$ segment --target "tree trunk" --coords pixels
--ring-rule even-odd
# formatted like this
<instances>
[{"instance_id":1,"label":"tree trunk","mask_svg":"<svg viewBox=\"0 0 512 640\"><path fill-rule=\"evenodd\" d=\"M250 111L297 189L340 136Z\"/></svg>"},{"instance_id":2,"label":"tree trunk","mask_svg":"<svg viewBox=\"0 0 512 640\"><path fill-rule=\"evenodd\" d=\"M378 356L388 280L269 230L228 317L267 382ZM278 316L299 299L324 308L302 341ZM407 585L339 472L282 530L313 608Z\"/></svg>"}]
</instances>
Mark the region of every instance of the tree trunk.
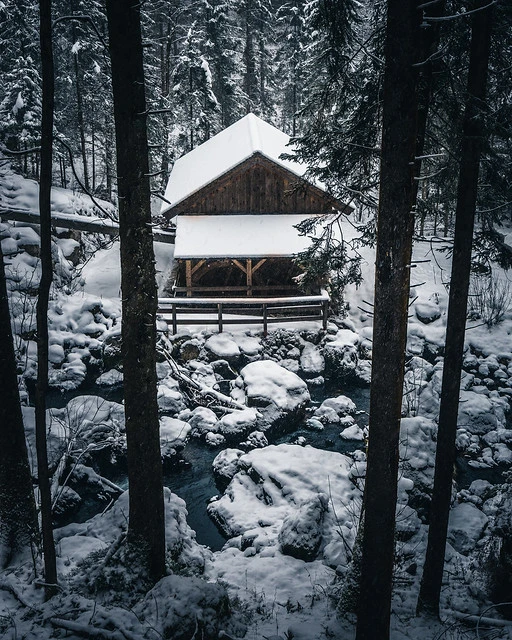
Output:
<instances>
[{"instance_id":1,"label":"tree trunk","mask_svg":"<svg viewBox=\"0 0 512 640\"><path fill-rule=\"evenodd\" d=\"M51 12L51 0L40 0L40 32L42 75L42 108L39 200L41 244L41 273L36 310L37 338L37 377L35 395L36 445L37 455L38 479L40 495L41 522L45 577L45 592L47 599L56 594L57 577L55 549L52 524L50 487L47 454L46 429L46 395L48 387L48 308L50 289L53 277L53 271L51 247L51 196L54 106L54 77Z\"/></svg>"},{"instance_id":2,"label":"tree trunk","mask_svg":"<svg viewBox=\"0 0 512 640\"><path fill-rule=\"evenodd\" d=\"M149 578L156 582L165 573L165 544L163 487L157 399L156 354L156 322L157 300L150 205L150 194L142 43L140 19L140 6L128 0L107 0L107 13L111 54L116 142L121 251L122 323L122 352L124 377L125 414L128 455L129 511L128 542L138 551Z\"/></svg>"},{"instance_id":3,"label":"tree trunk","mask_svg":"<svg viewBox=\"0 0 512 640\"><path fill-rule=\"evenodd\" d=\"M19 396L15 354L11 326L3 255L0 243L0 336L0 369L1 373L0 394L0 570L5 569L17 555L32 544L37 544L37 533L38 529L31 475L29 466L22 413Z\"/></svg>"},{"instance_id":4,"label":"tree trunk","mask_svg":"<svg viewBox=\"0 0 512 640\"><path fill-rule=\"evenodd\" d=\"M243 83L247 101L246 109L247 113L252 111L258 106L258 82L256 74L256 57L254 45L254 36L251 12L251 6L246 7L246 36L244 52L244 56L245 70Z\"/></svg>"},{"instance_id":5,"label":"tree trunk","mask_svg":"<svg viewBox=\"0 0 512 640\"><path fill-rule=\"evenodd\" d=\"M78 61L78 53L73 53L73 59L75 80L75 84L77 104L77 119L79 131L83 170L83 176L85 188L89 191L89 177L87 159L83 106L82 94L81 77L80 69ZM72 24L72 36L74 42L76 39L76 27L74 21Z\"/></svg>"},{"instance_id":6,"label":"tree trunk","mask_svg":"<svg viewBox=\"0 0 512 640\"><path fill-rule=\"evenodd\" d=\"M417 94L417 124L415 170L415 177L419 178L421 175L428 119L434 78L433 73L438 61L432 59L439 45L440 22L436 21L420 29L421 41L420 61ZM422 9L425 17L439 17L445 14L445 0L439 1ZM421 181L417 179L414 202L416 204ZM420 235L423 236L424 228L425 214L422 214L421 219Z\"/></svg>"},{"instance_id":7,"label":"tree trunk","mask_svg":"<svg viewBox=\"0 0 512 640\"><path fill-rule=\"evenodd\" d=\"M418 14L415 0L388 0L383 98L383 123L377 243L372 376L370 399L370 413L360 591L356 640L388 640L389 632L394 552L395 517L397 489L399 437L407 327L410 267L414 221L412 209L415 191L414 168L416 129L416 72L413 65L417 60L417 32Z\"/></svg>"},{"instance_id":8,"label":"tree trunk","mask_svg":"<svg viewBox=\"0 0 512 640\"><path fill-rule=\"evenodd\" d=\"M480 158L485 138L484 114L488 64L491 37L492 5L487 6L473 15L467 95L463 125L463 135L457 197L455 228L442 385L433 493L432 498L426 559L421 584L418 609L438 615L452 487L453 469L456 457L455 445L468 296L474 223L477 197ZM482 7L489 3L481 0L477 6Z\"/></svg>"}]
</instances>

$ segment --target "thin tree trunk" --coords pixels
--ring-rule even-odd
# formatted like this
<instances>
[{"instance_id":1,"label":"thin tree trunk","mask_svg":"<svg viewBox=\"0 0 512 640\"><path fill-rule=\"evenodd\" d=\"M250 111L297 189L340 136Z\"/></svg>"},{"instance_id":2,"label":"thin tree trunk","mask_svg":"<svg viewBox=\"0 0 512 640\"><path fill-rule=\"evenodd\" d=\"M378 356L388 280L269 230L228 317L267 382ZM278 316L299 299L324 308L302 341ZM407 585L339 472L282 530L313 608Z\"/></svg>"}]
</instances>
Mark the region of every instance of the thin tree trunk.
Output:
<instances>
[{"instance_id":1,"label":"thin tree trunk","mask_svg":"<svg viewBox=\"0 0 512 640\"><path fill-rule=\"evenodd\" d=\"M423 161L426 133L434 78L433 73L437 63L434 55L439 46L440 22L436 21L420 29L421 43L420 61L417 94L418 98L415 171L415 177L420 178ZM424 8L424 17L439 17L444 15L446 0L440 0L435 3ZM415 204L421 184L417 179L415 198ZM424 215L421 217L421 235L423 235Z\"/></svg>"},{"instance_id":2,"label":"thin tree trunk","mask_svg":"<svg viewBox=\"0 0 512 640\"><path fill-rule=\"evenodd\" d=\"M412 65L417 61L417 32L418 14L415 0L389 0L387 17L383 101L383 123L377 243L372 376L370 399L370 415L360 589L356 640L388 640L389 633L394 551L395 517L397 491L399 438L407 326L410 268L414 219L412 208L414 200L414 167L416 132L416 72Z\"/></svg>"},{"instance_id":3,"label":"thin tree trunk","mask_svg":"<svg viewBox=\"0 0 512 640\"><path fill-rule=\"evenodd\" d=\"M55 550L53 534L46 434L46 395L48 387L48 308L50 289L53 277L51 246L51 195L54 103L54 77L51 12L51 0L40 0L40 30L42 77L42 95L41 156L39 198L41 245L41 274L36 311L37 335L37 377L35 395L36 445L37 455L38 478L41 506L41 522L45 577L45 594L48 599L56 594L57 576Z\"/></svg>"},{"instance_id":4,"label":"thin tree trunk","mask_svg":"<svg viewBox=\"0 0 512 640\"><path fill-rule=\"evenodd\" d=\"M87 161L86 145L84 119L81 79L80 70L78 60L78 53L73 54L74 62L75 85L77 102L77 118L79 130L81 150L83 170L84 185L89 192L89 177ZM72 23L72 37L75 42L76 39L76 30L75 23Z\"/></svg>"},{"instance_id":5,"label":"thin tree trunk","mask_svg":"<svg viewBox=\"0 0 512 640\"><path fill-rule=\"evenodd\" d=\"M129 514L128 543L139 552L141 561L150 579L156 582L165 572L165 541L163 487L157 399L156 355L156 321L157 299L151 219L145 92L144 88L143 55L140 19L140 6L129 0L107 0L107 13L110 44L116 139L121 252L122 322L122 344L129 489Z\"/></svg>"},{"instance_id":6,"label":"thin tree trunk","mask_svg":"<svg viewBox=\"0 0 512 640\"><path fill-rule=\"evenodd\" d=\"M0 243L0 334L2 338L0 342L0 551L0 569L4 570L15 557L30 545L38 542L38 525L26 445L23 419L18 388L16 361L10 317L3 255Z\"/></svg>"},{"instance_id":7,"label":"thin tree trunk","mask_svg":"<svg viewBox=\"0 0 512 640\"><path fill-rule=\"evenodd\" d=\"M474 224L477 196L480 159L485 138L484 115L488 65L491 38L492 6L490 5L473 15L467 95L463 126L463 135L458 187L454 239L445 349L433 493L432 498L426 559L421 583L418 609L439 615L439 607L450 506L454 463L456 458L456 449L455 445L468 297ZM477 6L482 7L487 4L486 0L481 0Z\"/></svg>"}]
</instances>

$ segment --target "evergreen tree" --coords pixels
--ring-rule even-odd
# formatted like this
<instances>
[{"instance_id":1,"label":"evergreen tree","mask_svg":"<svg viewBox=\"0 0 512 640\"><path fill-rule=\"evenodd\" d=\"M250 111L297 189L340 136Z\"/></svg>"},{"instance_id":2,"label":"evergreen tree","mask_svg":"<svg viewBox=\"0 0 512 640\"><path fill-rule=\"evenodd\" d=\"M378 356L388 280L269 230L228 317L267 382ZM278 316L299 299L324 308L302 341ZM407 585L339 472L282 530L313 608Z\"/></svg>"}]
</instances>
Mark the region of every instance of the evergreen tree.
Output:
<instances>
[{"instance_id":1,"label":"evergreen tree","mask_svg":"<svg viewBox=\"0 0 512 640\"><path fill-rule=\"evenodd\" d=\"M305 3L301 0L293 0L285 3L276 12L277 24L276 76L279 77L280 91L278 95L280 114L280 128L291 135L295 136L299 133L298 126L298 113L301 107L306 75L306 69L303 63L307 50Z\"/></svg>"},{"instance_id":2,"label":"evergreen tree","mask_svg":"<svg viewBox=\"0 0 512 640\"><path fill-rule=\"evenodd\" d=\"M360 4L352 1L315 0L307 5L306 24L309 39L304 104L300 113L300 135L294 140L297 150L294 155L298 160L307 164L310 174L326 185L336 197L347 203L362 203L375 207L375 190L378 183L378 153L379 149L382 58L382 12L380 3L376 3L367 17L370 27L362 26Z\"/></svg>"},{"instance_id":3,"label":"evergreen tree","mask_svg":"<svg viewBox=\"0 0 512 640\"><path fill-rule=\"evenodd\" d=\"M11 69L6 71L3 81L4 85L3 97L0 103L0 138L10 150L23 150L36 146L39 140L41 115L41 80L33 58L29 57L19 57L15 60Z\"/></svg>"}]
</instances>

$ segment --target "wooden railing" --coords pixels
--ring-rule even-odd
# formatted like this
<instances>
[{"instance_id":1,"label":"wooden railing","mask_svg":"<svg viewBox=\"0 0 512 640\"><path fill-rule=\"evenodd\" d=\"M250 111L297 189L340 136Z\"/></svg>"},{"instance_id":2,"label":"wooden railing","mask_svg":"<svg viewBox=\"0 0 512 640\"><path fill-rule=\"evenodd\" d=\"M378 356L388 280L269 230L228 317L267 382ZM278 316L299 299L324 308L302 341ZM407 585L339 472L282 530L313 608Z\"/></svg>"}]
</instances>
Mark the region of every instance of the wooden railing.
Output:
<instances>
[{"instance_id":1,"label":"wooden railing","mask_svg":"<svg viewBox=\"0 0 512 640\"><path fill-rule=\"evenodd\" d=\"M159 298L158 314L166 318L170 318L173 334L177 333L178 325L217 325L219 332L223 331L224 325L249 324L262 324L266 336L269 323L275 323L309 321L322 321L322 327L326 330L330 298L326 291L319 295L292 297L244 298Z\"/></svg>"}]
</instances>

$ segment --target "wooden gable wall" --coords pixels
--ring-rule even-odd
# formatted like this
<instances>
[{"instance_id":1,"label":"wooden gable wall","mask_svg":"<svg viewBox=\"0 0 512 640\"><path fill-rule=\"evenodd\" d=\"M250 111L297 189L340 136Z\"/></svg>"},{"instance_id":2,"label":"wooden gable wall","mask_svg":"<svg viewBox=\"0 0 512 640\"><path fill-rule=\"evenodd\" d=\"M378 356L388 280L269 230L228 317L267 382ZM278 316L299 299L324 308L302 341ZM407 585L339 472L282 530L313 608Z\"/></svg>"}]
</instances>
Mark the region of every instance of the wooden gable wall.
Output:
<instances>
[{"instance_id":1,"label":"wooden gable wall","mask_svg":"<svg viewBox=\"0 0 512 640\"><path fill-rule=\"evenodd\" d=\"M260 154L255 154L250 158L169 210L166 215L170 217L180 213L187 214L266 214L277 213L314 214L330 212L333 208L340 208L340 204L316 187L308 183ZM301 183L297 190L297 182Z\"/></svg>"}]
</instances>

